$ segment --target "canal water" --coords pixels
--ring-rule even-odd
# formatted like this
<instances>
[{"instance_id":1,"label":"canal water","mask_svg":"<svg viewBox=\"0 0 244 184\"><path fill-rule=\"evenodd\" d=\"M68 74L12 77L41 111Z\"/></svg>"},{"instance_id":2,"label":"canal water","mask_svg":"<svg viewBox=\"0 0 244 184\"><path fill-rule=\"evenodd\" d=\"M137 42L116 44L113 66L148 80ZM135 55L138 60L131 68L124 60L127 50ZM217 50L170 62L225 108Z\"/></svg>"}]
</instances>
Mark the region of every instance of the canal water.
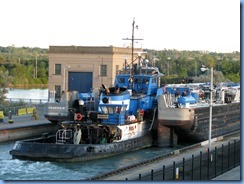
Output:
<instances>
[{"instance_id":1,"label":"canal water","mask_svg":"<svg viewBox=\"0 0 244 184\"><path fill-rule=\"evenodd\" d=\"M48 89L44 88L46 89L37 88L39 89L24 89L14 88L10 88L9 90L8 88L8 93L6 95L7 98L13 98L30 99L48 99Z\"/></svg>"},{"instance_id":2,"label":"canal water","mask_svg":"<svg viewBox=\"0 0 244 184\"><path fill-rule=\"evenodd\" d=\"M5 143L0 143L0 180L36 180L67 180L71 181L84 180L88 181L91 177L105 173L127 166L143 161L147 160L172 151L172 148L161 148L153 147L123 154L116 156L98 160L84 162L74 163L62 163L42 161L43 162L35 161L29 161L25 160L13 159L9 153L9 151L14 147L14 142L9 142Z\"/></svg>"}]
</instances>

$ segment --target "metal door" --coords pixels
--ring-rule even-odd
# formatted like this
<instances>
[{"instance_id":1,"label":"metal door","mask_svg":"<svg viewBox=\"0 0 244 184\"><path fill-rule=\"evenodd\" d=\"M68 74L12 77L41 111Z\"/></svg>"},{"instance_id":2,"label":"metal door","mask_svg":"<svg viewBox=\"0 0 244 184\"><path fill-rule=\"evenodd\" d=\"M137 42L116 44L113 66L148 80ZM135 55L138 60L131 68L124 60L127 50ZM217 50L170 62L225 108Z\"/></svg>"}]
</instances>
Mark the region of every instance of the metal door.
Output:
<instances>
[{"instance_id":1,"label":"metal door","mask_svg":"<svg viewBox=\"0 0 244 184\"><path fill-rule=\"evenodd\" d=\"M70 91L75 90L81 93L91 92L92 86L92 72L68 72L68 90Z\"/></svg>"}]
</instances>

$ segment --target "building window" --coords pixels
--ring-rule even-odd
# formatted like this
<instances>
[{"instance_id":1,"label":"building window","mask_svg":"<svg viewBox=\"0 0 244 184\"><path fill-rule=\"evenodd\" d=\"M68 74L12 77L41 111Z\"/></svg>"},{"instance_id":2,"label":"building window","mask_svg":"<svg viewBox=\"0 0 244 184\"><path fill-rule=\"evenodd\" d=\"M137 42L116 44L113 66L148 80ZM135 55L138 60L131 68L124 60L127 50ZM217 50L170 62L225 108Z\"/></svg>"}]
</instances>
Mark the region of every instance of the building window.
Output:
<instances>
[{"instance_id":1,"label":"building window","mask_svg":"<svg viewBox=\"0 0 244 184\"><path fill-rule=\"evenodd\" d=\"M61 86L59 85L55 85L55 98L56 100L60 100L61 96Z\"/></svg>"},{"instance_id":2,"label":"building window","mask_svg":"<svg viewBox=\"0 0 244 184\"><path fill-rule=\"evenodd\" d=\"M55 75L61 75L61 64L55 64Z\"/></svg>"},{"instance_id":3,"label":"building window","mask_svg":"<svg viewBox=\"0 0 244 184\"><path fill-rule=\"evenodd\" d=\"M102 77L107 76L107 65L101 65L100 70L100 76Z\"/></svg>"}]
</instances>

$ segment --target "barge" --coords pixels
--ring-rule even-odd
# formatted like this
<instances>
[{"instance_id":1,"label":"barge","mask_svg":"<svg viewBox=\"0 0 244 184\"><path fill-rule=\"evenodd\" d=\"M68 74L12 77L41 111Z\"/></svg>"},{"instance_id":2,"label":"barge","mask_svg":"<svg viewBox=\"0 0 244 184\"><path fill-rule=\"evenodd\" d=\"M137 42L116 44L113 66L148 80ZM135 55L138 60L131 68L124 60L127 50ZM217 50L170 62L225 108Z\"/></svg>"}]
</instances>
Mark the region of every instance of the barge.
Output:
<instances>
[{"instance_id":1,"label":"barge","mask_svg":"<svg viewBox=\"0 0 244 184\"><path fill-rule=\"evenodd\" d=\"M165 126L171 129L177 136L179 141L185 140L183 141L199 142L203 141L208 140L209 132L210 103L210 101L205 92L204 99L199 98L198 93L192 92L186 88L176 88L170 87L166 90L171 91L158 96L158 115L157 119L160 126ZM214 97L212 105L212 138L228 134L240 130L240 86L235 87L221 88L216 89L214 93Z\"/></svg>"}]
</instances>

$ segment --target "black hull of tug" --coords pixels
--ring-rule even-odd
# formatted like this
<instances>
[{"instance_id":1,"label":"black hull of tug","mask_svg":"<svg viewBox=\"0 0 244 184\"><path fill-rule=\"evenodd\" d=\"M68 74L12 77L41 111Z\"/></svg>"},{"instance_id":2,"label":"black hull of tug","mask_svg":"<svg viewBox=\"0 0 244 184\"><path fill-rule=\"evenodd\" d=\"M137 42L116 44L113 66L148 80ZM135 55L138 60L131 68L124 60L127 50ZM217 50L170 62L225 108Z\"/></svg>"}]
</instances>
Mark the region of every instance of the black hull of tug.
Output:
<instances>
[{"instance_id":1,"label":"black hull of tug","mask_svg":"<svg viewBox=\"0 0 244 184\"><path fill-rule=\"evenodd\" d=\"M76 145L72 144L66 144L46 143L49 141L53 141L54 136L49 137L44 139L42 138L23 141L16 141L14 148L9 153L14 157L12 158L31 160L45 161L66 162L80 162L104 158L124 153L141 149L152 146L152 139L150 131L148 134L142 137L124 141L105 144L80 144Z\"/></svg>"},{"instance_id":2,"label":"black hull of tug","mask_svg":"<svg viewBox=\"0 0 244 184\"><path fill-rule=\"evenodd\" d=\"M160 117L158 121L160 125L166 126L167 127L172 128L178 137L178 142L199 142L203 141L208 140L209 132L209 107L199 107L195 108L189 109L190 113L189 114L189 119L181 120L180 118L178 119L171 120L164 118ZM213 106L212 111L212 138L213 138L229 134L240 130L240 103L231 103L217 106ZM175 108L176 109L171 109L172 111L177 110L182 110Z\"/></svg>"}]
</instances>

